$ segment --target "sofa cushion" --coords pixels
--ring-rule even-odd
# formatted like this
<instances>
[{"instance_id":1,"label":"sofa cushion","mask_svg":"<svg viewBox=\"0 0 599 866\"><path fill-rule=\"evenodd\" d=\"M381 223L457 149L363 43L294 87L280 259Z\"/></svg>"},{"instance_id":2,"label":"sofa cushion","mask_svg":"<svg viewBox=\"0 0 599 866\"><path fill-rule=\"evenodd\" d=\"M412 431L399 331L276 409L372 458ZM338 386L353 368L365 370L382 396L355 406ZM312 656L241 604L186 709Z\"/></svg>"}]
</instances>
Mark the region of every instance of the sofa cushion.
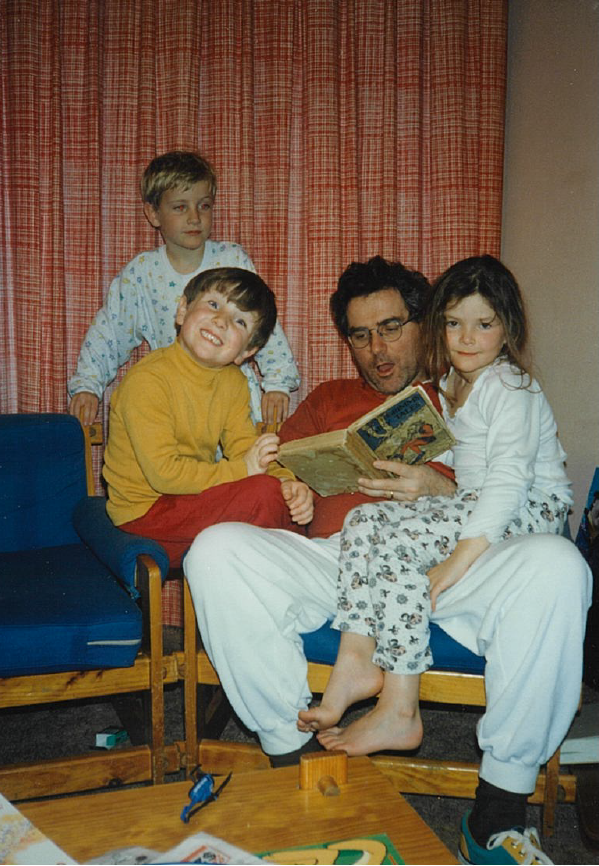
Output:
<instances>
[{"instance_id":1,"label":"sofa cushion","mask_svg":"<svg viewBox=\"0 0 599 866\"><path fill-rule=\"evenodd\" d=\"M433 655L434 662L432 666L432 670L445 670L463 673L483 674L485 665L485 659L475 654L449 636L437 623L430 623L430 645ZM327 664L334 664L338 650L341 632L332 628L329 622L316 631L302 635L306 657L309 661Z\"/></svg>"},{"instance_id":2,"label":"sofa cushion","mask_svg":"<svg viewBox=\"0 0 599 866\"><path fill-rule=\"evenodd\" d=\"M142 616L138 606L103 564L82 544L0 554L0 676L12 676L132 665L141 644Z\"/></svg>"}]
</instances>

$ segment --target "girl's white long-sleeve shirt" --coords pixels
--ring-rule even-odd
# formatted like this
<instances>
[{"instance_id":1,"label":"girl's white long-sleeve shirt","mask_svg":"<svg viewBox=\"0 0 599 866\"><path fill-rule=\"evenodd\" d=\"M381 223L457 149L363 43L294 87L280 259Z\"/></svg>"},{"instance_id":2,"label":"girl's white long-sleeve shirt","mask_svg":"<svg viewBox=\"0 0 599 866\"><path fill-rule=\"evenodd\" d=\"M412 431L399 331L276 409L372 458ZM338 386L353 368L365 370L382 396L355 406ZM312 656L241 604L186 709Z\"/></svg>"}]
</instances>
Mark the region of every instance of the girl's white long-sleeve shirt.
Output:
<instances>
[{"instance_id":1,"label":"girl's white long-sleeve shirt","mask_svg":"<svg viewBox=\"0 0 599 866\"><path fill-rule=\"evenodd\" d=\"M454 448L439 459L454 467L458 488L479 490L479 498L461 534L461 538L486 537L491 543L499 541L506 526L519 515L529 499L542 502L555 497L569 507L572 503L571 486L564 469L565 453L557 437L557 427L550 405L536 380L524 377L505 360L499 360L485 369L475 382L466 402L451 417L449 407L442 393L447 384L447 376L441 382L441 400L445 419L456 440Z\"/></svg>"}]
</instances>

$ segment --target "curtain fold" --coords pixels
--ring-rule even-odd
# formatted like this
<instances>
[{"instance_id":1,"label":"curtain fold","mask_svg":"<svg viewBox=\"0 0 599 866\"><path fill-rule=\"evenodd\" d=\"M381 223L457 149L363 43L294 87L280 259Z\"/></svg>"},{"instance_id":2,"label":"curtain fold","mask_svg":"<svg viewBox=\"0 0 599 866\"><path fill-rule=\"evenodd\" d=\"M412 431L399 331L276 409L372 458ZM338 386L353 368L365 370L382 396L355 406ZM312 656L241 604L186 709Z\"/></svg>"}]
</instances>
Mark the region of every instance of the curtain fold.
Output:
<instances>
[{"instance_id":1,"label":"curtain fold","mask_svg":"<svg viewBox=\"0 0 599 866\"><path fill-rule=\"evenodd\" d=\"M459 257L486 252L498 255L500 242L507 15L506 0L161 0L5 0L0 6L1 59L0 161L3 216L0 232L0 411L64 411L67 405L66 382L74 370L82 338L113 277L134 254L157 245L159 237L143 218L139 193L140 172L155 154L174 148L199 148L215 165L219 180L213 237L242 243L277 296L281 318L304 379L297 399L326 378L351 374L351 362L329 319L328 298L347 263L380 253L434 277Z\"/></svg>"}]
</instances>

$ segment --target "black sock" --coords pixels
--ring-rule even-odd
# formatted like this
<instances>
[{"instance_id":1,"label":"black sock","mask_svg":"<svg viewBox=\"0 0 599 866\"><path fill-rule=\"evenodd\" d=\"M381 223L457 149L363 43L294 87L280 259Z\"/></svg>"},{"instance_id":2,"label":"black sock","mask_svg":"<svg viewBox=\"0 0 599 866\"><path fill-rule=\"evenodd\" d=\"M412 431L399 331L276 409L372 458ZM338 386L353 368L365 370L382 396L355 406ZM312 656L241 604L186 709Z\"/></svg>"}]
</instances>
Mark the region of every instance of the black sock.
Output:
<instances>
[{"instance_id":1,"label":"black sock","mask_svg":"<svg viewBox=\"0 0 599 866\"><path fill-rule=\"evenodd\" d=\"M494 786L481 779L477 788L474 806L468 820L468 824L471 835L477 843L484 848L491 835L516 827L524 827L526 818L526 803L529 795L511 792Z\"/></svg>"},{"instance_id":2,"label":"black sock","mask_svg":"<svg viewBox=\"0 0 599 866\"><path fill-rule=\"evenodd\" d=\"M275 755L268 755L272 767L276 768L299 764L301 756L304 754L323 750L324 748L314 735L302 747L291 752Z\"/></svg>"}]
</instances>

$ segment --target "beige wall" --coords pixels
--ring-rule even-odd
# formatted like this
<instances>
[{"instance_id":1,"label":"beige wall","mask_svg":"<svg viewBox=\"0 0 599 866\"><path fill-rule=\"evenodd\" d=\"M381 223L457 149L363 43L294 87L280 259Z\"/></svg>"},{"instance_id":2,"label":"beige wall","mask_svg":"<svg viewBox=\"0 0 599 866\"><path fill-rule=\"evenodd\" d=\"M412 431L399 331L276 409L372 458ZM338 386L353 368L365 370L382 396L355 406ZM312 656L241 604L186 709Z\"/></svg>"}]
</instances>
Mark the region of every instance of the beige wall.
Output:
<instances>
[{"instance_id":1,"label":"beige wall","mask_svg":"<svg viewBox=\"0 0 599 866\"><path fill-rule=\"evenodd\" d=\"M568 471L574 486L575 503L571 523L574 532L578 526L594 467L599 464L599 3L594 0L509 0L508 79L502 257L515 274L527 299L530 316L534 359L544 387L556 415L561 439L568 454Z\"/></svg>"}]
</instances>

